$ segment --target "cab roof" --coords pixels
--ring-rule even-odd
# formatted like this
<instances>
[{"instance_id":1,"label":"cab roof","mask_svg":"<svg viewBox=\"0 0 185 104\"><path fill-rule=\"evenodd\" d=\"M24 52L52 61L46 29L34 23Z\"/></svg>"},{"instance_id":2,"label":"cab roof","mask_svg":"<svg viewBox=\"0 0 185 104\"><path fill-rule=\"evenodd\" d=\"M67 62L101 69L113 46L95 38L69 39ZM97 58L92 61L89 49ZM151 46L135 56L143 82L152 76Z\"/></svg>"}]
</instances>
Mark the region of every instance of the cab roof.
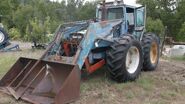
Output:
<instances>
[{"instance_id":1,"label":"cab roof","mask_svg":"<svg viewBox=\"0 0 185 104\"><path fill-rule=\"evenodd\" d=\"M131 8L135 9L133 8L137 8L143 5L137 4L133 5L122 3L124 2L118 1L117 0L117 5L114 5L114 2L107 2L105 3L105 7L114 7L118 6L119 7L123 6ZM103 3L100 3L101 6L103 6Z\"/></svg>"}]
</instances>

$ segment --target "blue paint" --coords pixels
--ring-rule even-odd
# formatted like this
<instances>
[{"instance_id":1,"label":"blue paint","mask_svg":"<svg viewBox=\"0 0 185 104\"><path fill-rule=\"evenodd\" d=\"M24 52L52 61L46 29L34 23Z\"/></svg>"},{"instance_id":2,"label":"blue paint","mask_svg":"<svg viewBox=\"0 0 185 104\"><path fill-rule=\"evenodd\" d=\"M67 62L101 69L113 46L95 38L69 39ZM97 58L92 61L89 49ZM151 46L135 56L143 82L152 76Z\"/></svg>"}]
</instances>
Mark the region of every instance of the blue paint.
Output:
<instances>
[{"instance_id":1,"label":"blue paint","mask_svg":"<svg viewBox=\"0 0 185 104\"><path fill-rule=\"evenodd\" d=\"M93 23L90 24L87 30L87 32L85 36L80 45L82 49L78 58L77 63L78 64L80 69L82 69L83 63L84 65L85 60L93 47L94 47L94 43L96 39L100 38L104 38L105 36L111 32L113 26L114 26L120 23L122 21L118 20L113 20L115 21L110 21L106 23L101 22Z\"/></svg>"}]
</instances>

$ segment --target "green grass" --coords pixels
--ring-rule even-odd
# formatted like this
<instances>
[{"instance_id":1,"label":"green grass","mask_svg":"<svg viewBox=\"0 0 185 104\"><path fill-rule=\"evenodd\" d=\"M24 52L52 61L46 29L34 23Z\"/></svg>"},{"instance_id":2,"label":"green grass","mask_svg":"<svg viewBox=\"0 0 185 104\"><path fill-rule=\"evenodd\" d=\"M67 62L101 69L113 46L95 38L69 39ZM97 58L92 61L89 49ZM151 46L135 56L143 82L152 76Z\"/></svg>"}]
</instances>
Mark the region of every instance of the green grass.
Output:
<instances>
[{"instance_id":1,"label":"green grass","mask_svg":"<svg viewBox=\"0 0 185 104\"><path fill-rule=\"evenodd\" d=\"M183 57L172 57L171 59L175 60L184 61L185 61L185 56L181 56Z\"/></svg>"},{"instance_id":2,"label":"green grass","mask_svg":"<svg viewBox=\"0 0 185 104\"><path fill-rule=\"evenodd\" d=\"M155 85L153 77L147 76L143 76L145 75L141 76L140 77L137 81L137 84L142 88L145 90L148 90L149 91L153 89Z\"/></svg>"},{"instance_id":3,"label":"green grass","mask_svg":"<svg viewBox=\"0 0 185 104\"><path fill-rule=\"evenodd\" d=\"M17 59L17 57L15 56L1 56L0 59L0 77L2 77L10 68L15 62Z\"/></svg>"},{"instance_id":4,"label":"green grass","mask_svg":"<svg viewBox=\"0 0 185 104\"><path fill-rule=\"evenodd\" d=\"M185 56L180 56L182 57L178 56L176 57L162 57L163 59L170 60L174 60L181 61L185 61Z\"/></svg>"},{"instance_id":5,"label":"green grass","mask_svg":"<svg viewBox=\"0 0 185 104\"><path fill-rule=\"evenodd\" d=\"M153 77L152 77L145 75L141 75L138 79L137 78L135 82L132 82L120 83L121 84L115 83L116 88L119 90L124 90L122 89L127 90L131 90L135 88L136 87L144 90L148 90L148 91L153 89L155 86L154 80Z\"/></svg>"},{"instance_id":6,"label":"green grass","mask_svg":"<svg viewBox=\"0 0 185 104\"><path fill-rule=\"evenodd\" d=\"M130 90L125 94L126 99L130 99L130 100L134 98L135 96L134 92Z\"/></svg>"},{"instance_id":7,"label":"green grass","mask_svg":"<svg viewBox=\"0 0 185 104\"><path fill-rule=\"evenodd\" d=\"M168 90L168 91L163 92L160 94L162 98L166 99L170 99L168 100L172 99L172 98L177 96L179 94L177 92L172 90Z\"/></svg>"},{"instance_id":8,"label":"green grass","mask_svg":"<svg viewBox=\"0 0 185 104\"><path fill-rule=\"evenodd\" d=\"M38 50L32 51L34 50L23 50L25 51L15 52L10 52L4 53L0 53L0 78L7 72L16 61L19 57L23 57L34 58L38 58L42 55L43 51L42 50Z\"/></svg>"}]
</instances>

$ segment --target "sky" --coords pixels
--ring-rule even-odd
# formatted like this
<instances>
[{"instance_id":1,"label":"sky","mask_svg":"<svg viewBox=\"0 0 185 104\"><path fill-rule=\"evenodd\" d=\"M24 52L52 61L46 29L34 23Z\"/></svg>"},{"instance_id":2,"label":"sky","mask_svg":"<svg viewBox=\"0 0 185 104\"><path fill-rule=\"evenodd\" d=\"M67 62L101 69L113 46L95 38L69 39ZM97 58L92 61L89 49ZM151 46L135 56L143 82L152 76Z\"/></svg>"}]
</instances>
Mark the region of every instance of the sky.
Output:
<instances>
[{"instance_id":1,"label":"sky","mask_svg":"<svg viewBox=\"0 0 185 104\"><path fill-rule=\"evenodd\" d=\"M135 5L136 4L136 0L124 0L125 5L126 4ZM106 0L106 2L113 1L115 0ZM62 1L60 0L50 0L53 1ZM87 1L95 1L93 0L84 0Z\"/></svg>"},{"instance_id":2,"label":"sky","mask_svg":"<svg viewBox=\"0 0 185 104\"><path fill-rule=\"evenodd\" d=\"M127 4L136 4L136 0L124 0L124 3ZM114 0L106 0L106 2L112 1L116 1ZM93 0L85 0L88 1L95 1Z\"/></svg>"}]
</instances>

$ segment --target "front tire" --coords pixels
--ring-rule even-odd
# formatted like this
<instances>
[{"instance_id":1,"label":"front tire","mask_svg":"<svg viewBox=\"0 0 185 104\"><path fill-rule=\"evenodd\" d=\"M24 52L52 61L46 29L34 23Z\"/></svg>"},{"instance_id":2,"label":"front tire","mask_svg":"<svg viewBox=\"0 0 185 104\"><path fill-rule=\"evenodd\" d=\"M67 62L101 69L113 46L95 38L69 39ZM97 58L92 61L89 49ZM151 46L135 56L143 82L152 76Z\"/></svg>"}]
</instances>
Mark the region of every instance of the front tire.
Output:
<instances>
[{"instance_id":1,"label":"front tire","mask_svg":"<svg viewBox=\"0 0 185 104\"><path fill-rule=\"evenodd\" d=\"M128 35L123 37L118 40L117 40L111 45L109 50L107 51L107 55L106 59L108 72L111 78L116 81L119 82L134 81L139 75L141 71L143 62L142 53L142 48L139 41L135 40L132 36Z\"/></svg>"}]
</instances>

